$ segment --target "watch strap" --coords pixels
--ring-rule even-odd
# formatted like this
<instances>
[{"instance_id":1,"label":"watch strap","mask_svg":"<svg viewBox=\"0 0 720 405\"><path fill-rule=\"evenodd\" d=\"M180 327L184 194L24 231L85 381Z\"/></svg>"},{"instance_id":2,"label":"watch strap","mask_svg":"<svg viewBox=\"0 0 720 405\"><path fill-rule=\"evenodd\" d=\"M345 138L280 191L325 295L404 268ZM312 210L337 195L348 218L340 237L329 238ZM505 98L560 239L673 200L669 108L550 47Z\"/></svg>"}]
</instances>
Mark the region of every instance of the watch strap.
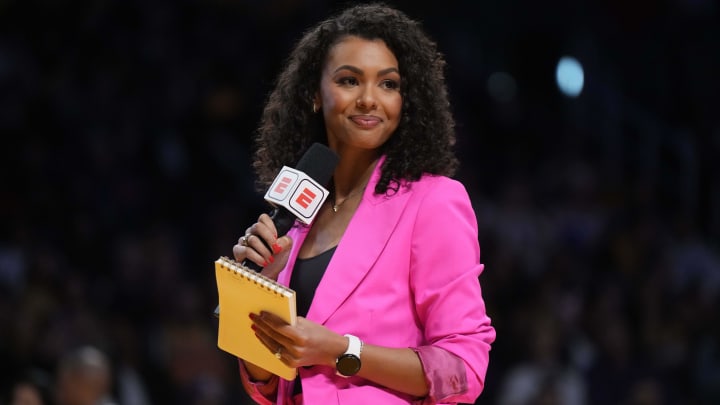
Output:
<instances>
[{"instance_id":1,"label":"watch strap","mask_svg":"<svg viewBox=\"0 0 720 405\"><path fill-rule=\"evenodd\" d=\"M344 354L351 354L357 356L359 359L362 349L362 341L357 337L353 335L349 334L343 335L348 338L349 342L348 347Z\"/></svg>"}]
</instances>

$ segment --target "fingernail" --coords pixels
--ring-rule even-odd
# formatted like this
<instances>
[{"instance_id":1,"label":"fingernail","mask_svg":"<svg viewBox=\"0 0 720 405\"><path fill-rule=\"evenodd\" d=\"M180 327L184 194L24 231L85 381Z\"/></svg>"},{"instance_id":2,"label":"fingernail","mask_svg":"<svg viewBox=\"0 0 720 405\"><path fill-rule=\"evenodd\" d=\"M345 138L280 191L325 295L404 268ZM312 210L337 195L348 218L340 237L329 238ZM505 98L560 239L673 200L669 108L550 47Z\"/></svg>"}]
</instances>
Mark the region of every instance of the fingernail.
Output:
<instances>
[{"instance_id":1,"label":"fingernail","mask_svg":"<svg viewBox=\"0 0 720 405\"><path fill-rule=\"evenodd\" d=\"M282 248L276 241L272 246L273 251L275 254L279 253L282 249Z\"/></svg>"},{"instance_id":2,"label":"fingernail","mask_svg":"<svg viewBox=\"0 0 720 405\"><path fill-rule=\"evenodd\" d=\"M252 313L249 313L249 318L252 320L254 320L256 315Z\"/></svg>"},{"instance_id":3,"label":"fingernail","mask_svg":"<svg viewBox=\"0 0 720 405\"><path fill-rule=\"evenodd\" d=\"M252 323L251 328L253 331L257 331L257 327L254 323L253 325Z\"/></svg>"},{"instance_id":4,"label":"fingernail","mask_svg":"<svg viewBox=\"0 0 720 405\"><path fill-rule=\"evenodd\" d=\"M264 261L262 264L262 267L265 267L269 264L268 261Z\"/></svg>"},{"instance_id":5,"label":"fingernail","mask_svg":"<svg viewBox=\"0 0 720 405\"><path fill-rule=\"evenodd\" d=\"M274 263L274 257L272 256L270 256L268 260L270 264Z\"/></svg>"}]
</instances>

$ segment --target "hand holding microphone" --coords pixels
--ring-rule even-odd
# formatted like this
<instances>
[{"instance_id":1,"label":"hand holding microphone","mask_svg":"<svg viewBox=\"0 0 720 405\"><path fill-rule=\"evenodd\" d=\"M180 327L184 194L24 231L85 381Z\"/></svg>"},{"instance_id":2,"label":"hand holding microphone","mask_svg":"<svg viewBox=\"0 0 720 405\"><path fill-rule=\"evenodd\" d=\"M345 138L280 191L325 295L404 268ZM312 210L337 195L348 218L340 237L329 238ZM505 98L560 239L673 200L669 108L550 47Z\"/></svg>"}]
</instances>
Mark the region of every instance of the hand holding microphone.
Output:
<instances>
[{"instance_id":1,"label":"hand holding microphone","mask_svg":"<svg viewBox=\"0 0 720 405\"><path fill-rule=\"evenodd\" d=\"M243 236L239 238L238 243L233 246L233 254L236 261L245 262L246 268L249 261L254 264L260 269L262 269L262 274L275 280L280 270L284 267L287 255L292 244L292 240L287 236L278 237L277 229L272 219L269 215L264 213L260 215L257 222L248 228Z\"/></svg>"},{"instance_id":2,"label":"hand holding microphone","mask_svg":"<svg viewBox=\"0 0 720 405\"><path fill-rule=\"evenodd\" d=\"M295 169L286 166L282 168L265 195L265 200L275 207L271 215L260 216L259 221L247 229L244 236L240 238L239 243L232 249L237 261L244 261L243 265L257 271L271 263L272 255L282 250L283 245L277 245L277 238L287 233L297 219L306 224L310 224L319 211L320 207L329 194L325 188L331 177L339 159L337 155L325 145L314 143L299 160ZM253 236L257 236L259 240L254 240ZM242 253L249 253L244 258Z\"/></svg>"},{"instance_id":3,"label":"hand holding microphone","mask_svg":"<svg viewBox=\"0 0 720 405\"><path fill-rule=\"evenodd\" d=\"M328 195L326 187L340 158L325 145L314 143L299 160L295 169L288 167L283 167L266 193L265 198L274 208L271 214L262 214L256 223L249 227L233 248L233 256L244 266L256 271L269 267L268 271L263 271L264 275L275 279L285 263L276 261L278 253L282 252L286 255L293 241L285 236L297 219L308 225L312 222ZM214 311L215 316L219 316L219 306Z\"/></svg>"}]
</instances>

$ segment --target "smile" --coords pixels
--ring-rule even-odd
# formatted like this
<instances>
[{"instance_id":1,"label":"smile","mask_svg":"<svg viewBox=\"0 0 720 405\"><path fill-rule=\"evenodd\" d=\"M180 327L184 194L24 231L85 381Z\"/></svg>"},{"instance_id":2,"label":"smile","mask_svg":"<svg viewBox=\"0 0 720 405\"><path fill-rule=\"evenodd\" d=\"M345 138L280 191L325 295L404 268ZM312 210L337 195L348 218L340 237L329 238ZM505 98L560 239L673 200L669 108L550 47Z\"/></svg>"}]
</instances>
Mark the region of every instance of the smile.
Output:
<instances>
[{"instance_id":1,"label":"smile","mask_svg":"<svg viewBox=\"0 0 720 405\"><path fill-rule=\"evenodd\" d=\"M349 118L357 125L362 128L373 128L379 124L383 121L378 117L366 115L356 115Z\"/></svg>"}]
</instances>

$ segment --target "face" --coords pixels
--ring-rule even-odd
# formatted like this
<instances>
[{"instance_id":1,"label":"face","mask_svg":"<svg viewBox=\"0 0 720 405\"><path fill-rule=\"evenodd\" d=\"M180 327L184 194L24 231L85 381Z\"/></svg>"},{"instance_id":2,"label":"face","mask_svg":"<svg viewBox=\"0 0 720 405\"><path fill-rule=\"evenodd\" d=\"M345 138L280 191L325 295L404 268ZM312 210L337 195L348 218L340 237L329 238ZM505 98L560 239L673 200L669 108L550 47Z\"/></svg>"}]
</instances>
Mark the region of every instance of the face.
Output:
<instances>
[{"instance_id":1,"label":"face","mask_svg":"<svg viewBox=\"0 0 720 405\"><path fill-rule=\"evenodd\" d=\"M347 148L370 150L376 150L390 138L398 126L401 114L402 100L400 90L401 80L397 59L382 40L368 40L355 37L348 37L331 48L322 73L320 88L317 101L322 107L327 133L329 146L336 150Z\"/></svg>"},{"instance_id":2,"label":"face","mask_svg":"<svg viewBox=\"0 0 720 405\"><path fill-rule=\"evenodd\" d=\"M61 405L84 405L95 404L104 395L107 390L108 380L108 375L100 371L74 370L63 370L58 375L56 388L57 390L57 402Z\"/></svg>"},{"instance_id":3,"label":"face","mask_svg":"<svg viewBox=\"0 0 720 405\"><path fill-rule=\"evenodd\" d=\"M39 392L35 388L28 384L20 384L14 388L13 396L12 401L9 405L43 405L43 401L41 396Z\"/></svg>"}]
</instances>

